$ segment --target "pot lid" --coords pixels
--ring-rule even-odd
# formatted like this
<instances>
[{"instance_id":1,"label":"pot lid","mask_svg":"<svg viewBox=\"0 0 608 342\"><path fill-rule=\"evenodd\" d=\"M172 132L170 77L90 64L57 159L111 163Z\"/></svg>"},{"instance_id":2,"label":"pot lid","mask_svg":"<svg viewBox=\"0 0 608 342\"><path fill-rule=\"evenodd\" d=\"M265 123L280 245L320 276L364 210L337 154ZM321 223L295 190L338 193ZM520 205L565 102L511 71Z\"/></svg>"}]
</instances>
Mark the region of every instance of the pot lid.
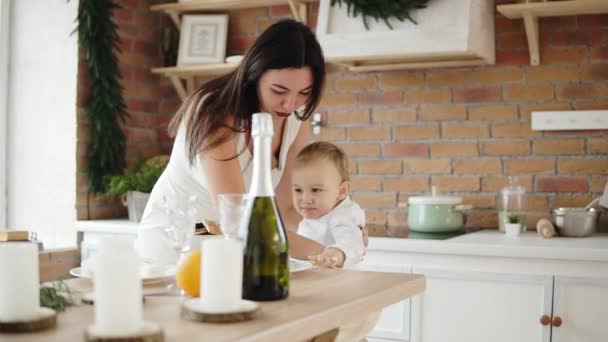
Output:
<instances>
[{"instance_id":1,"label":"pot lid","mask_svg":"<svg viewBox=\"0 0 608 342\"><path fill-rule=\"evenodd\" d=\"M416 196L408 198L408 203L413 204L435 204L456 205L462 203L462 197L448 196Z\"/></svg>"}]
</instances>

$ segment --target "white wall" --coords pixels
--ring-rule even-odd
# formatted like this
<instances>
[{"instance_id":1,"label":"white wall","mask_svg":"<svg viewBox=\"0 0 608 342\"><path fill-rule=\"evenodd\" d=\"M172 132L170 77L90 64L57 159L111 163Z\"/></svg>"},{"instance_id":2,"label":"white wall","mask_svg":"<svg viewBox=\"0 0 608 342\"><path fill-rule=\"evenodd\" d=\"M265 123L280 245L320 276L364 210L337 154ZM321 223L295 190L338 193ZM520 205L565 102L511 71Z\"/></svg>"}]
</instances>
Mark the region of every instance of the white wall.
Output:
<instances>
[{"instance_id":1,"label":"white wall","mask_svg":"<svg viewBox=\"0 0 608 342\"><path fill-rule=\"evenodd\" d=\"M8 227L36 231L46 247L74 245L76 236L74 225L76 217L75 203L76 183L76 98L77 76L77 35L70 35L75 27L78 0L19 0L11 2L10 53L10 68L8 106L8 151L7 155Z\"/></svg>"},{"instance_id":2,"label":"white wall","mask_svg":"<svg viewBox=\"0 0 608 342\"><path fill-rule=\"evenodd\" d=\"M8 85L8 74L9 26L9 0L0 0L0 229L4 229L6 226L6 139L7 97Z\"/></svg>"}]
</instances>

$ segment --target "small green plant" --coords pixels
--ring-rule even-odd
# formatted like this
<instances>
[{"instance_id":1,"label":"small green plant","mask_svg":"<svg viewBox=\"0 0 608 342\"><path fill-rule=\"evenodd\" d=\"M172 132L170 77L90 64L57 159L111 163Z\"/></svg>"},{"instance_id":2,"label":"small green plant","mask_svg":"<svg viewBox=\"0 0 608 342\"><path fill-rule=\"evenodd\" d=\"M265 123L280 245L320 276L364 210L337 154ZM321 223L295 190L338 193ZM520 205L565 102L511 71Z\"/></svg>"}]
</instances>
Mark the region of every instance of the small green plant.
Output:
<instances>
[{"instance_id":1,"label":"small green plant","mask_svg":"<svg viewBox=\"0 0 608 342\"><path fill-rule=\"evenodd\" d=\"M509 214L507 218L507 222L510 224L517 224L521 223L521 221L519 215L515 214Z\"/></svg>"},{"instance_id":2,"label":"small green plant","mask_svg":"<svg viewBox=\"0 0 608 342\"><path fill-rule=\"evenodd\" d=\"M114 175L106 177L106 192L102 194L104 198L109 198L122 196L129 191L137 191L146 193L150 192L167 165L168 161L168 156L162 155L150 159L141 161L132 169L126 171L120 175Z\"/></svg>"},{"instance_id":3,"label":"small green plant","mask_svg":"<svg viewBox=\"0 0 608 342\"><path fill-rule=\"evenodd\" d=\"M63 281L59 280L60 281L55 281L50 285L46 285L40 286L40 306L50 308L56 311L64 311L66 307L70 306L74 304L74 302L70 288Z\"/></svg>"}]
</instances>

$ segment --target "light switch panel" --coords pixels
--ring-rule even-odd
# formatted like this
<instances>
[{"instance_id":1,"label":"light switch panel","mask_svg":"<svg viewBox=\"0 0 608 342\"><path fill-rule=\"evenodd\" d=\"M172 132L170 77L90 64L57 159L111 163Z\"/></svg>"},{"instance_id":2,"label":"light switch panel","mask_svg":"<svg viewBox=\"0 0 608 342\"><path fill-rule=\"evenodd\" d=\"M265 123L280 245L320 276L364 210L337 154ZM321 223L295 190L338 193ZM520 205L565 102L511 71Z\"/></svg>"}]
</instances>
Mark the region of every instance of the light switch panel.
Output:
<instances>
[{"instance_id":1,"label":"light switch panel","mask_svg":"<svg viewBox=\"0 0 608 342\"><path fill-rule=\"evenodd\" d=\"M608 129L608 110L589 110L587 111L544 111L532 112L532 130L583 130Z\"/></svg>"}]
</instances>

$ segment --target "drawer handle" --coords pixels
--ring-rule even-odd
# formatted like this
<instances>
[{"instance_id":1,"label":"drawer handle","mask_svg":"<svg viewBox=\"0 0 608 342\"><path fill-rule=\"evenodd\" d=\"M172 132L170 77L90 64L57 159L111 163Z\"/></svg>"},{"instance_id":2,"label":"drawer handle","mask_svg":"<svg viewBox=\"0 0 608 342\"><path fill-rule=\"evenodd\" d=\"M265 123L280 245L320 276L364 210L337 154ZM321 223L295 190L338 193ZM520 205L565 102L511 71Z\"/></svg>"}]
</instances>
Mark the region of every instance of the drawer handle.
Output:
<instances>
[{"instance_id":1,"label":"drawer handle","mask_svg":"<svg viewBox=\"0 0 608 342\"><path fill-rule=\"evenodd\" d=\"M542 315L539 321L540 321L541 325L546 326L547 326L552 323L551 318L547 315Z\"/></svg>"},{"instance_id":2,"label":"drawer handle","mask_svg":"<svg viewBox=\"0 0 608 342\"><path fill-rule=\"evenodd\" d=\"M557 316L555 317L554 317L551 324L552 324L552 326L556 327L560 327L562 325L562 321L561 317Z\"/></svg>"}]
</instances>

